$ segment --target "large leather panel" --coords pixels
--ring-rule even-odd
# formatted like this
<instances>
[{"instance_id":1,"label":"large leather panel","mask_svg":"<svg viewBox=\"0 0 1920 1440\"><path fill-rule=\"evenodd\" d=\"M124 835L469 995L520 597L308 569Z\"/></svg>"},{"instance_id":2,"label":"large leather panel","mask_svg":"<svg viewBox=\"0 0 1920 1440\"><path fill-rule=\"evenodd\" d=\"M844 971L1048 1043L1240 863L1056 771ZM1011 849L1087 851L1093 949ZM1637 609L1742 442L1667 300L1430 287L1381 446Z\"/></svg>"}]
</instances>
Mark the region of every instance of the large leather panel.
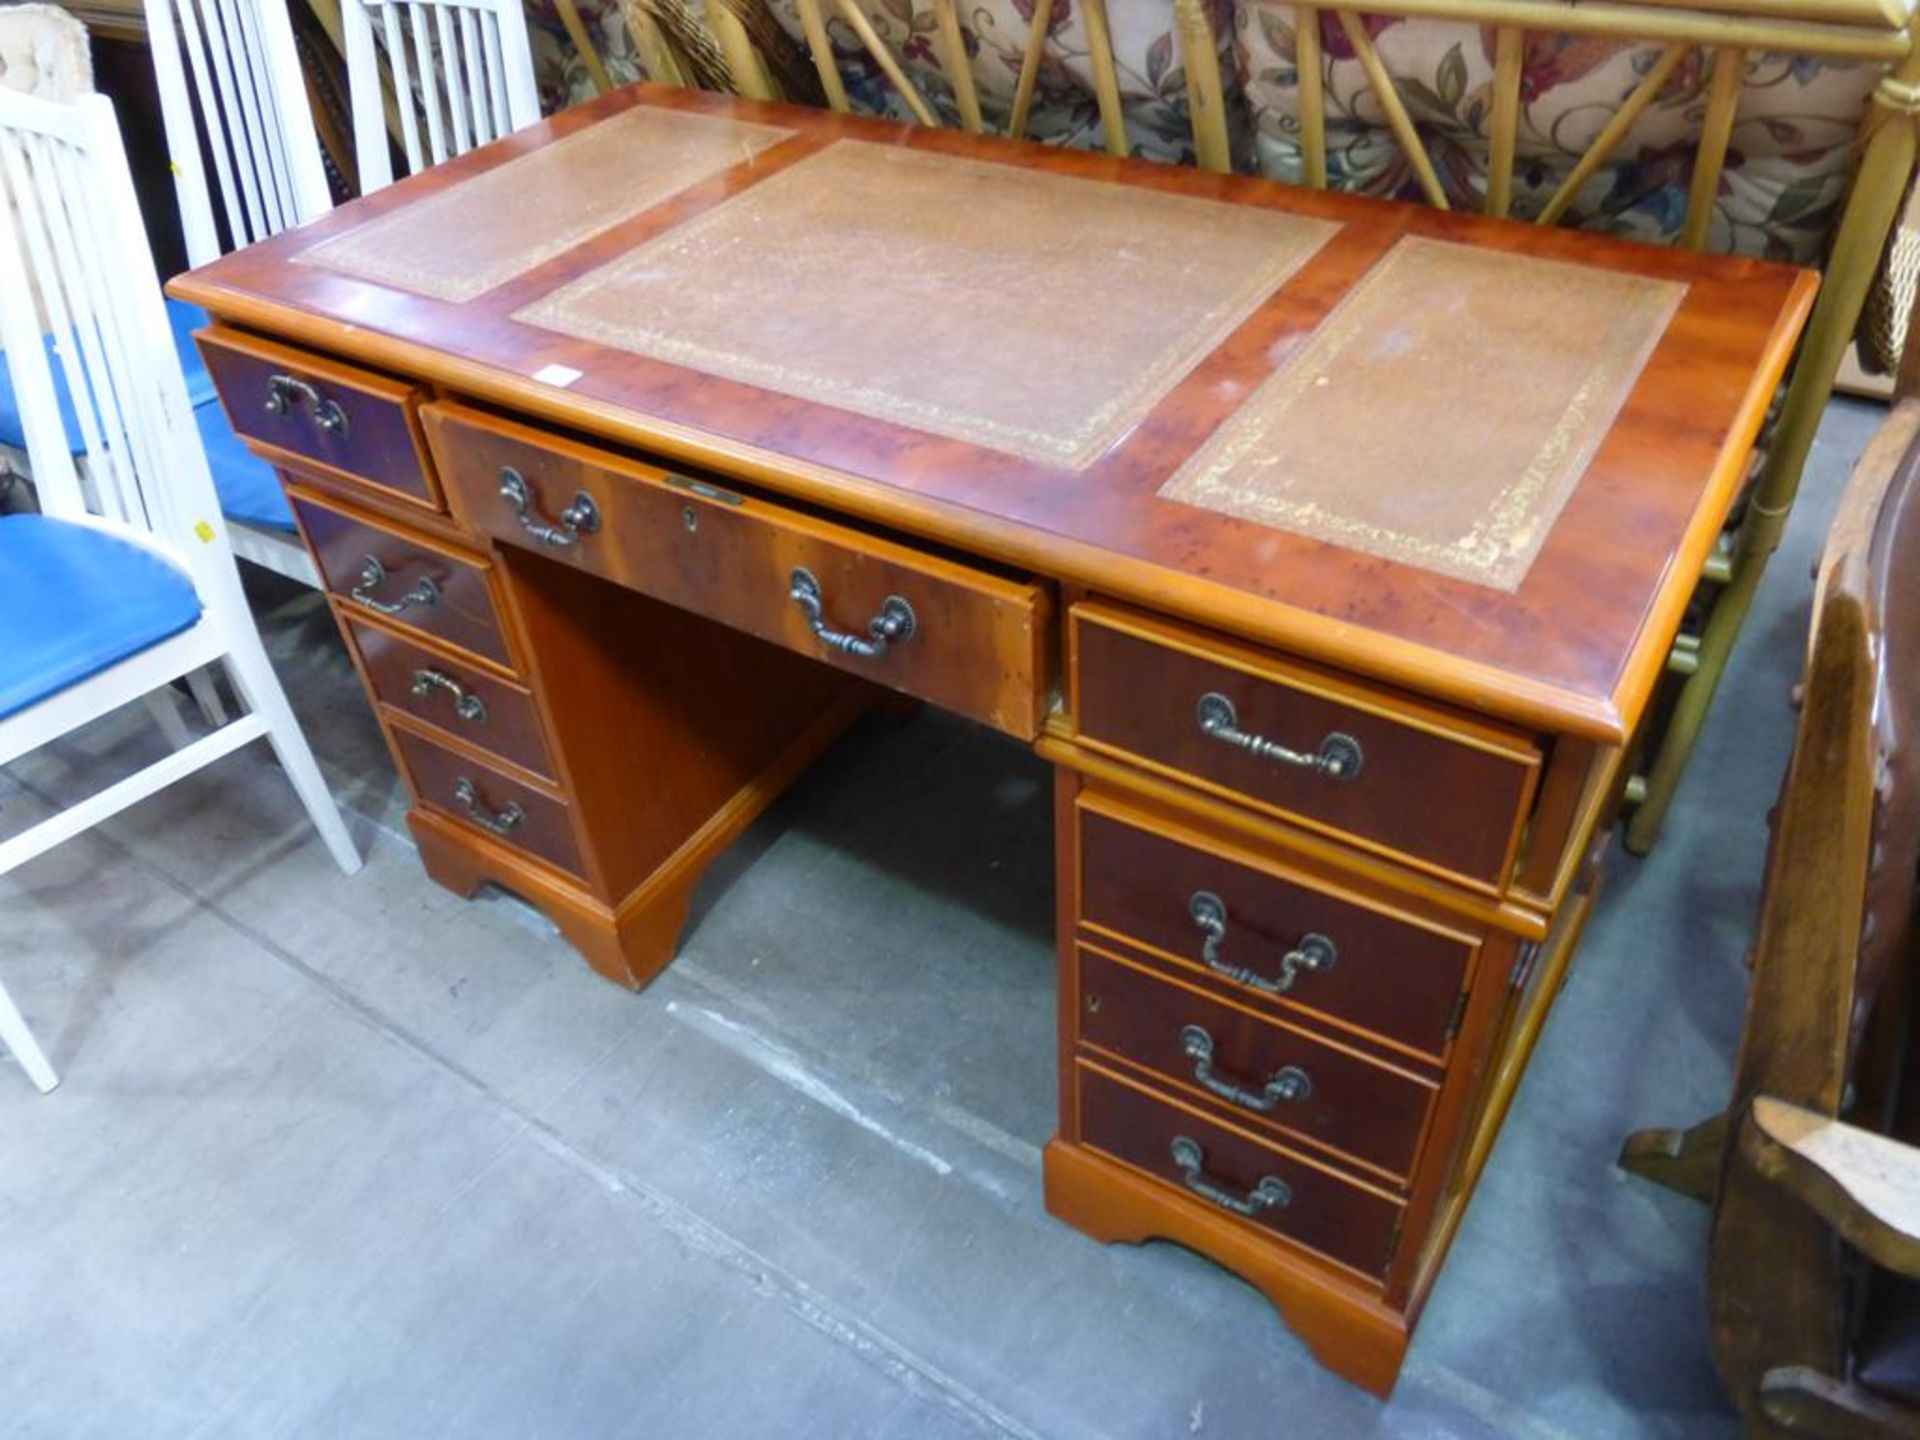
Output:
<instances>
[{"instance_id":1,"label":"large leather panel","mask_svg":"<svg viewBox=\"0 0 1920 1440\"><path fill-rule=\"evenodd\" d=\"M1406 237L1361 281L1291 361L1273 374L1160 491L1162 496L1509 592L1517 589L1598 445L1604 439L1686 291L1680 283L1419 237Z\"/></svg>"},{"instance_id":2,"label":"large leather panel","mask_svg":"<svg viewBox=\"0 0 1920 1440\"><path fill-rule=\"evenodd\" d=\"M1054 464L1083 467L1108 449L1339 228L1326 220L868 142L838 141L515 314L526 323L916 429Z\"/></svg>"}]
</instances>

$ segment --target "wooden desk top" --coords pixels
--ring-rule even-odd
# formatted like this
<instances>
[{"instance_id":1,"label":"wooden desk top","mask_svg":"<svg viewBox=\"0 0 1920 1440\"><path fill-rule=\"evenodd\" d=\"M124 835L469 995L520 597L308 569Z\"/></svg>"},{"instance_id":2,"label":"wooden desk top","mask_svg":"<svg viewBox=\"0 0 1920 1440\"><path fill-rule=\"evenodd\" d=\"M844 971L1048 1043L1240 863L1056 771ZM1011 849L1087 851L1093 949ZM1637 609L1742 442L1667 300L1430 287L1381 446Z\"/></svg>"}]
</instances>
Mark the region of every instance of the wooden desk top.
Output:
<instances>
[{"instance_id":1,"label":"wooden desk top","mask_svg":"<svg viewBox=\"0 0 1920 1440\"><path fill-rule=\"evenodd\" d=\"M174 281L173 291L225 319L435 382L457 392L1042 574L1047 574L1530 725L1619 740L1635 725L1811 303L1815 277L1793 269L1031 145L664 88L638 87L605 97Z\"/></svg>"}]
</instances>

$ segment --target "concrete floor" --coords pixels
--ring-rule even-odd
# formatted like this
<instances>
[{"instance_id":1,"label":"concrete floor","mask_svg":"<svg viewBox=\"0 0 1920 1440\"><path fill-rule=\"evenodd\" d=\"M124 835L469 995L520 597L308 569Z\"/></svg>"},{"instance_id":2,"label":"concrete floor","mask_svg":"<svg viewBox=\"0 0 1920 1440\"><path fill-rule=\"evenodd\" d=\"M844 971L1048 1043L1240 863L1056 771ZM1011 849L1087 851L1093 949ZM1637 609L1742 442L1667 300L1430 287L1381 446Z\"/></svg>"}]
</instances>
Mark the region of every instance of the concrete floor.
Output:
<instances>
[{"instance_id":1,"label":"concrete floor","mask_svg":"<svg viewBox=\"0 0 1920 1440\"><path fill-rule=\"evenodd\" d=\"M501 897L463 904L425 881L404 834L401 792L330 622L313 596L261 589L270 644L370 863L351 881L332 869L263 747L254 747L0 881L0 967L65 1078L45 1099L0 1062L0 1436L19 1437L325 1436L706 1437L1519 1437L1523 1440L1736 1433L1709 1366L1702 1310L1703 1212L1622 1176L1610 1162L1628 1128L1694 1119L1721 1104L1737 1033L1766 814L1786 760L1814 555L1839 485L1882 412L1844 401L1827 416L1787 548L1776 560L1662 847L1647 864L1619 863L1414 1344L1395 1399L1385 1406L1318 1369L1249 1287L1173 1247L1102 1248L1045 1216L1037 1156L1054 1123L1048 775L1021 747L935 713L858 729L708 877L674 967L637 997L598 981L538 916ZM0 773L0 834L156 750L158 739L135 710Z\"/></svg>"}]
</instances>

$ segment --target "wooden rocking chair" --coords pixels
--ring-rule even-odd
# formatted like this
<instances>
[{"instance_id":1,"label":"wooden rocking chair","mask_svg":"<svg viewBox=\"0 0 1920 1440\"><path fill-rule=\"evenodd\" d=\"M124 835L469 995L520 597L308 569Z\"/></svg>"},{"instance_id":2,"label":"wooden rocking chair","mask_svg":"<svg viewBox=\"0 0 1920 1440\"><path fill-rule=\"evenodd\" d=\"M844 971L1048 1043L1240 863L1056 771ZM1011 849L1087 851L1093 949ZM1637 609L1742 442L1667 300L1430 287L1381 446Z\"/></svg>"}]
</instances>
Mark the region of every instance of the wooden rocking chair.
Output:
<instances>
[{"instance_id":1,"label":"wooden rocking chair","mask_svg":"<svg viewBox=\"0 0 1920 1440\"><path fill-rule=\"evenodd\" d=\"M1756 938L1748 1015L1729 1110L1685 1132L1641 1131L1628 1139L1620 1160L1627 1169L1714 1203L1708 1282L1715 1361L1753 1435L1920 1436L1920 1069L1912 1050L1915 969L1920 963L1920 745L1920 405L1907 374L1902 399L1855 472L1835 522L1821 568L1800 729L1776 815Z\"/></svg>"}]
</instances>

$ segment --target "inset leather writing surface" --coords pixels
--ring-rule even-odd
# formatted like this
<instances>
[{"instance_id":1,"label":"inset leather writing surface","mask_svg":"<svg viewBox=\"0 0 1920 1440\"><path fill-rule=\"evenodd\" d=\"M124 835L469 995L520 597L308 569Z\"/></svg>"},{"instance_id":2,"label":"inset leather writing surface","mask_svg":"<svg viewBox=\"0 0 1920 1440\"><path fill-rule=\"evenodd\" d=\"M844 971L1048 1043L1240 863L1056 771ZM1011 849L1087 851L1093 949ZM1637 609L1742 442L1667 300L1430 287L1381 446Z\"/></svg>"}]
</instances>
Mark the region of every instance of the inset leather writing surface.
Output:
<instances>
[{"instance_id":1,"label":"inset leather writing surface","mask_svg":"<svg viewBox=\"0 0 1920 1440\"><path fill-rule=\"evenodd\" d=\"M783 128L664 110L635 109L536 150L324 242L299 258L307 262L449 302L470 300L793 135Z\"/></svg>"},{"instance_id":2,"label":"inset leather writing surface","mask_svg":"<svg viewBox=\"0 0 1920 1440\"><path fill-rule=\"evenodd\" d=\"M1160 491L1160 495L1509 592L1516 590L1686 292L1678 283L1410 235L1359 283L1293 359L1269 378Z\"/></svg>"},{"instance_id":3,"label":"inset leather writing surface","mask_svg":"<svg viewBox=\"0 0 1920 1440\"><path fill-rule=\"evenodd\" d=\"M517 312L522 322L711 374L1035 460L1079 469L1103 453L1336 231L1330 221L920 151L842 140Z\"/></svg>"}]
</instances>

